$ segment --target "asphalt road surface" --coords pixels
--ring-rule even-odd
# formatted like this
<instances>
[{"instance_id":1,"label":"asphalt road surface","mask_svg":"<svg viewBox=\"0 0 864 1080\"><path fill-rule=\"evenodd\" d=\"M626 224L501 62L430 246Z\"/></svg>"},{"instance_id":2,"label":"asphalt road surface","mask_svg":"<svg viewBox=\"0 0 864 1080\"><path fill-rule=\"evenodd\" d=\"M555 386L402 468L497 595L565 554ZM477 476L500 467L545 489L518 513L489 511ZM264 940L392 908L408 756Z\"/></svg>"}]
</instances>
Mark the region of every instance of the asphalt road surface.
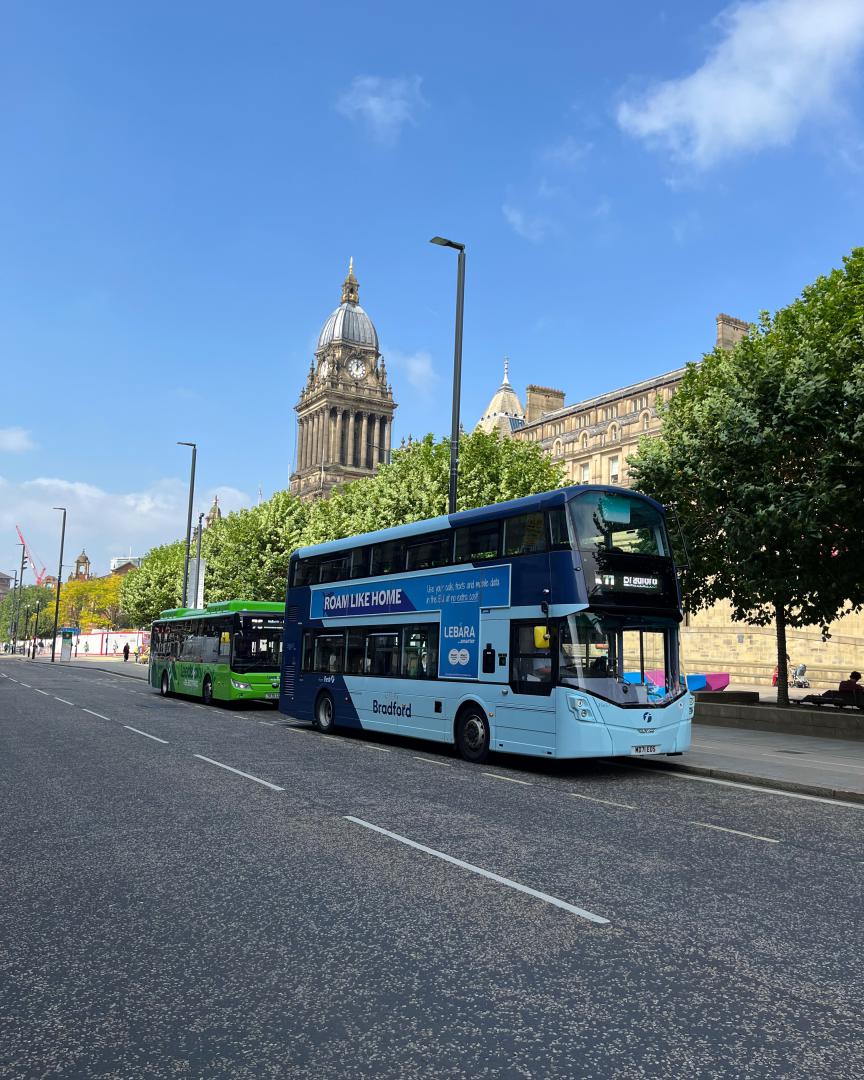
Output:
<instances>
[{"instance_id":1,"label":"asphalt road surface","mask_svg":"<svg viewBox=\"0 0 864 1080\"><path fill-rule=\"evenodd\" d=\"M141 683L99 671L0 663L0 876L0 1077L395 1077L711 1077L858 1078L863 1075L861 936L864 807L756 790L618 762L558 763L499 757L480 767L463 763L447 748L371 735L321 736L265 707L221 708L161 697Z\"/></svg>"}]
</instances>

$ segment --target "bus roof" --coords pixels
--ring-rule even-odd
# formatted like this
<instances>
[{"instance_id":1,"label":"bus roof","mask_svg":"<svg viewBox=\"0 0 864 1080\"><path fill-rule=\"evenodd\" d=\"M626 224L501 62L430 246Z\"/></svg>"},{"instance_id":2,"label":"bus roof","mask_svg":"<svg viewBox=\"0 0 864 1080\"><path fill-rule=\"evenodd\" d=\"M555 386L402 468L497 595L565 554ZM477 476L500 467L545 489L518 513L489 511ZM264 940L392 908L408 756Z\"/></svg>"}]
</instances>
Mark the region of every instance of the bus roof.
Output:
<instances>
[{"instance_id":1,"label":"bus roof","mask_svg":"<svg viewBox=\"0 0 864 1080\"><path fill-rule=\"evenodd\" d=\"M663 506L649 497L631 489L604 485L573 485L499 503L393 527L300 548L293 553L292 558L304 558L338 551L363 545L425 534L446 529L509 517L516 513L524 513L561 504L586 491L611 492L622 494L648 502L664 512Z\"/></svg>"},{"instance_id":2,"label":"bus roof","mask_svg":"<svg viewBox=\"0 0 864 1080\"><path fill-rule=\"evenodd\" d=\"M215 614L223 614L237 612L262 612L274 614L284 614L285 607L284 603L240 600L230 600L207 604L203 609L187 608L166 609L160 612L159 620L198 617Z\"/></svg>"}]
</instances>

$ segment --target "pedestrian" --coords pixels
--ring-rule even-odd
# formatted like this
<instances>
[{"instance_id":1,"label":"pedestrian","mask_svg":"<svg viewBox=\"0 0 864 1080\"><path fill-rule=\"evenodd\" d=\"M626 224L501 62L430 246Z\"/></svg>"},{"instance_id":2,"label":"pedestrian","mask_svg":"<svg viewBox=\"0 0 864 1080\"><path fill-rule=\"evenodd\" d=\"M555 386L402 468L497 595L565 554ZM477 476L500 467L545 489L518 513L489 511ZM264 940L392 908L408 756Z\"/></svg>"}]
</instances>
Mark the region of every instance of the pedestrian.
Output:
<instances>
[{"instance_id":1,"label":"pedestrian","mask_svg":"<svg viewBox=\"0 0 864 1080\"><path fill-rule=\"evenodd\" d=\"M864 703L864 686L861 685L861 673L857 671L852 671L848 679L841 681L839 685L839 693L851 695L856 704L860 704Z\"/></svg>"},{"instance_id":2,"label":"pedestrian","mask_svg":"<svg viewBox=\"0 0 864 1080\"><path fill-rule=\"evenodd\" d=\"M85 641L84 645L83 650L85 654L89 653L89 642Z\"/></svg>"},{"instance_id":3,"label":"pedestrian","mask_svg":"<svg viewBox=\"0 0 864 1080\"><path fill-rule=\"evenodd\" d=\"M123 645L123 656L124 662L128 662L130 651L130 647L128 641Z\"/></svg>"}]
</instances>

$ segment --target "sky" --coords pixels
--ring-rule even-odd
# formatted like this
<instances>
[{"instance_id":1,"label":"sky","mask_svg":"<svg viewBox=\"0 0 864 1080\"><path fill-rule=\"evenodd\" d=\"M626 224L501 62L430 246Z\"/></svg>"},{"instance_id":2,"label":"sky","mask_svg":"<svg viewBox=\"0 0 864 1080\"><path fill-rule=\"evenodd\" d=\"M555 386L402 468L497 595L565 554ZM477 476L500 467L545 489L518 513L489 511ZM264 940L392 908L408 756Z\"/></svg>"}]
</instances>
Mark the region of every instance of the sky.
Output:
<instances>
[{"instance_id":1,"label":"sky","mask_svg":"<svg viewBox=\"0 0 864 1080\"><path fill-rule=\"evenodd\" d=\"M752 320L789 302L862 240L864 165L864 2L852 0L754 0L729 6L707 0L656 3L392 2L98 2L0 0L0 570L18 567L17 524L38 559L56 574L61 506L68 507L66 564L84 547L101 574L113 555L140 554L185 532L189 453L177 440L198 442L197 513L218 493L224 510L238 509L287 486L294 459L295 406L321 327L335 306L352 255L362 304L375 324L398 404L393 439L450 432L456 258L427 241L438 233L467 245L462 420L472 428L500 382L505 354L518 393L531 381L565 390L567 403L678 367L713 348L717 312Z\"/></svg>"}]
</instances>

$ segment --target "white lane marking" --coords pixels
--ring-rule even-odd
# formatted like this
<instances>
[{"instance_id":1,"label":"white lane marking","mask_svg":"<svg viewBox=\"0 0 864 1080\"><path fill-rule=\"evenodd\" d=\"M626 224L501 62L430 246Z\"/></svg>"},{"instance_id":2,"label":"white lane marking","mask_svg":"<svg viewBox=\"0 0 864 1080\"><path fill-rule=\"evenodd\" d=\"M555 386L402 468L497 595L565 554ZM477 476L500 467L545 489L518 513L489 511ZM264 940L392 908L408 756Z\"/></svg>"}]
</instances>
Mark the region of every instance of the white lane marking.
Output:
<instances>
[{"instance_id":1,"label":"white lane marking","mask_svg":"<svg viewBox=\"0 0 864 1080\"><path fill-rule=\"evenodd\" d=\"M754 791L764 794L801 799L807 801L814 801L835 806L841 806L864 810L864 804L826 797L748 784L740 782L696 775L677 771L635 766L622 766L626 768L638 768L645 772L652 772L656 774L672 776L682 779L708 783Z\"/></svg>"},{"instance_id":2,"label":"white lane marking","mask_svg":"<svg viewBox=\"0 0 864 1080\"><path fill-rule=\"evenodd\" d=\"M199 759L258 783L272 790L281 792L285 789L255 776L242 771L199 754L193 755Z\"/></svg>"},{"instance_id":3,"label":"white lane marking","mask_svg":"<svg viewBox=\"0 0 864 1080\"><path fill-rule=\"evenodd\" d=\"M753 834L716 825L701 822L691 821L689 824L700 827L721 831L770 843L779 843L779 839L769 838L757 834Z\"/></svg>"},{"instance_id":4,"label":"white lane marking","mask_svg":"<svg viewBox=\"0 0 864 1080\"><path fill-rule=\"evenodd\" d=\"M571 797L577 798L622 808L626 808L632 810L636 810L635 806L629 804L625 804L613 801L570 792Z\"/></svg>"},{"instance_id":5,"label":"white lane marking","mask_svg":"<svg viewBox=\"0 0 864 1080\"><path fill-rule=\"evenodd\" d=\"M408 838L351 815L345 815L345 819L444 861L546 902L595 923L603 925L609 924L609 920L583 909L570 904L560 899L527 886L414 841Z\"/></svg>"},{"instance_id":6,"label":"white lane marking","mask_svg":"<svg viewBox=\"0 0 864 1080\"><path fill-rule=\"evenodd\" d=\"M334 736L326 735L321 735L320 737L329 741L336 741L342 744L346 745L342 739ZM293 729L296 730L301 730L299 729Z\"/></svg>"},{"instance_id":7,"label":"white lane marking","mask_svg":"<svg viewBox=\"0 0 864 1080\"><path fill-rule=\"evenodd\" d=\"M483 772L482 775L526 786L533 786L531 783L510 777L502 774L498 774L491 772Z\"/></svg>"},{"instance_id":8,"label":"white lane marking","mask_svg":"<svg viewBox=\"0 0 864 1080\"><path fill-rule=\"evenodd\" d=\"M38 688L36 688L36 692L37 692L45 696L52 696L47 692Z\"/></svg>"},{"instance_id":9,"label":"white lane marking","mask_svg":"<svg viewBox=\"0 0 864 1080\"><path fill-rule=\"evenodd\" d=\"M452 767L450 763L437 760L433 758L429 758L421 756L413 755L412 756L415 760L419 760L426 763L447 767Z\"/></svg>"},{"instance_id":10,"label":"white lane marking","mask_svg":"<svg viewBox=\"0 0 864 1080\"><path fill-rule=\"evenodd\" d=\"M26 688L32 688L31 685L23 682L21 682L20 685Z\"/></svg>"},{"instance_id":11,"label":"white lane marking","mask_svg":"<svg viewBox=\"0 0 864 1080\"><path fill-rule=\"evenodd\" d=\"M12 681L16 683L18 683L18 680L11 676L5 676L8 678Z\"/></svg>"},{"instance_id":12,"label":"white lane marking","mask_svg":"<svg viewBox=\"0 0 864 1080\"><path fill-rule=\"evenodd\" d=\"M168 744L168 741L157 737L135 728L128 725L123 725L125 729L143 736L163 744Z\"/></svg>"},{"instance_id":13,"label":"white lane marking","mask_svg":"<svg viewBox=\"0 0 864 1080\"><path fill-rule=\"evenodd\" d=\"M373 750L381 752L386 752L388 753L393 752L389 749L372 745L367 745L363 747L366 749Z\"/></svg>"},{"instance_id":14,"label":"white lane marking","mask_svg":"<svg viewBox=\"0 0 864 1080\"><path fill-rule=\"evenodd\" d=\"M73 703L65 699L59 698L61 697L54 696L54 700L75 707Z\"/></svg>"},{"instance_id":15,"label":"white lane marking","mask_svg":"<svg viewBox=\"0 0 864 1080\"><path fill-rule=\"evenodd\" d=\"M261 725L270 726L275 726L275 722L262 721L260 720L256 722Z\"/></svg>"},{"instance_id":16,"label":"white lane marking","mask_svg":"<svg viewBox=\"0 0 864 1080\"><path fill-rule=\"evenodd\" d=\"M86 708L82 707L82 711L101 719L110 721L113 719L98 713Z\"/></svg>"}]
</instances>

